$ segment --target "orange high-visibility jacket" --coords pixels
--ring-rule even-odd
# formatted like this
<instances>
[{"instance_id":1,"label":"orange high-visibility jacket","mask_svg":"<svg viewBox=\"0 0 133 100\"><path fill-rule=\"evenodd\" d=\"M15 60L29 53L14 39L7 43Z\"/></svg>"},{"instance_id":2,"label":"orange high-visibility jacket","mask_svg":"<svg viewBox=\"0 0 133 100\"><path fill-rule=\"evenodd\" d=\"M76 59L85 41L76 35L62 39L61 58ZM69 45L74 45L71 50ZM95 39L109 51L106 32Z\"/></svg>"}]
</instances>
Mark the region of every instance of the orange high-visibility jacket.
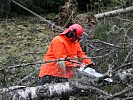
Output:
<instances>
[{"instance_id":1,"label":"orange high-visibility jacket","mask_svg":"<svg viewBox=\"0 0 133 100\"><path fill-rule=\"evenodd\" d=\"M68 38L64 35L59 35L55 37L54 37L46 54L44 58L43 59L44 61L49 60L56 60L62 58L66 58L66 57L70 58L74 58L76 56L79 58L86 58L86 56L84 52L82 50L78 41L72 43L69 38ZM66 68L65 69L61 67L58 63L54 62L43 64L41 65L40 72L39 76L42 77L46 75L56 76L57 77L68 78L72 78L74 74L74 70L71 62L69 62L65 61ZM88 57L87 59L82 59L84 60L80 61L86 64L91 64L92 62Z\"/></svg>"}]
</instances>

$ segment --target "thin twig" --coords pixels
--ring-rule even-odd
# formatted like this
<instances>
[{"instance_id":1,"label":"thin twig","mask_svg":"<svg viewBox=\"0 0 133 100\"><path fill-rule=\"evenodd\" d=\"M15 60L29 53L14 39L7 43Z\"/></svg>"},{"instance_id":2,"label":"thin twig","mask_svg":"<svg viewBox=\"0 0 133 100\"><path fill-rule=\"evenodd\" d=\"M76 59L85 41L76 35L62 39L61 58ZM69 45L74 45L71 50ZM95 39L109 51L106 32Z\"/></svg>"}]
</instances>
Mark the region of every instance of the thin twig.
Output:
<instances>
[{"instance_id":1,"label":"thin twig","mask_svg":"<svg viewBox=\"0 0 133 100\"><path fill-rule=\"evenodd\" d=\"M111 96L105 99L108 100L112 99L118 97L119 97L123 95L128 92L133 90L133 86L129 86L127 87L123 90L122 91Z\"/></svg>"}]
</instances>

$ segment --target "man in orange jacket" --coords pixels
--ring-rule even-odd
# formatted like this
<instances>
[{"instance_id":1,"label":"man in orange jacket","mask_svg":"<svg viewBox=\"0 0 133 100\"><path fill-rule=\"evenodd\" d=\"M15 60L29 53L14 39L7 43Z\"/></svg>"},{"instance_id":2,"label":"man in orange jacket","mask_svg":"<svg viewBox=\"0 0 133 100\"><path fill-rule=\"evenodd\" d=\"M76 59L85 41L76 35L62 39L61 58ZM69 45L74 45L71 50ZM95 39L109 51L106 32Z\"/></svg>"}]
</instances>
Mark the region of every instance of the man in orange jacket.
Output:
<instances>
[{"instance_id":1,"label":"man in orange jacket","mask_svg":"<svg viewBox=\"0 0 133 100\"><path fill-rule=\"evenodd\" d=\"M69 28L65 30L57 36L53 38L53 39L47 52L44 58L42 59L45 61L49 60L66 59L73 59L73 60L74 62L78 62L74 60L76 58L86 58L81 60L82 65L86 65L93 64L93 63L85 54L82 50L78 41L80 40L82 36L83 30L82 26L78 24L74 24L70 26L69 27ZM54 62L43 64L41 65L39 77L40 77L39 85L44 85L46 83L57 83L64 82L68 81L69 78L73 78L74 74L74 67L77 67L82 66L75 63L70 62L66 61L62 61L60 62ZM63 97L59 100L69 100L69 97Z\"/></svg>"}]
</instances>

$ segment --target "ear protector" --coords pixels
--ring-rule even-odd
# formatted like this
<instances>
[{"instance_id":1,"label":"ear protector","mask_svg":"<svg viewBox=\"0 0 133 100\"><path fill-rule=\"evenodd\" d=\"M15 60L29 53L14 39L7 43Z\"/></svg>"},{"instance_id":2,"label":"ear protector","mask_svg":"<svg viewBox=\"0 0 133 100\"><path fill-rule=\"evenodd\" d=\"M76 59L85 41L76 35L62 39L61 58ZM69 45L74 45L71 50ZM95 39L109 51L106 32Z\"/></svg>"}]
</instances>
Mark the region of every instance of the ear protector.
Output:
<instances>
[{"instance_id":1,"label":"ear protector","mask_svg":"<svg viewBox=\"0 0 133 100\"><path fill-rule=\"evenodd\" d=\"M76 30L77 29L73 29L73 31L68 32L64 35L68 38L71 38L75 36Z\"/></svg>"}]
</instances>

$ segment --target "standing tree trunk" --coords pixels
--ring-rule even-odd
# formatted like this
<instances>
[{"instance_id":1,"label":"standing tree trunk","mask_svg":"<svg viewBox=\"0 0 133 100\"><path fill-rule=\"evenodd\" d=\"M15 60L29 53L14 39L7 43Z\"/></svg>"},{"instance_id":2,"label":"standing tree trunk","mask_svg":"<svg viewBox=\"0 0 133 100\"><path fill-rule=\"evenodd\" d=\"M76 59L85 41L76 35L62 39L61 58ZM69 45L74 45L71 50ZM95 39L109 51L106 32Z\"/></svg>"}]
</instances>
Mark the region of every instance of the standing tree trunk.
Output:
<instances>
[{"instance_id":1,"label":"standing tree trunk","mask_svg":"<svg viewBox=\"0 0 133 100\"><path fill-rule=\"evenodd\" d=\"M4 16L8 15L9 12L11 7L11 0L0 0L0 16Z\"/></svg>"}]
</instances>

